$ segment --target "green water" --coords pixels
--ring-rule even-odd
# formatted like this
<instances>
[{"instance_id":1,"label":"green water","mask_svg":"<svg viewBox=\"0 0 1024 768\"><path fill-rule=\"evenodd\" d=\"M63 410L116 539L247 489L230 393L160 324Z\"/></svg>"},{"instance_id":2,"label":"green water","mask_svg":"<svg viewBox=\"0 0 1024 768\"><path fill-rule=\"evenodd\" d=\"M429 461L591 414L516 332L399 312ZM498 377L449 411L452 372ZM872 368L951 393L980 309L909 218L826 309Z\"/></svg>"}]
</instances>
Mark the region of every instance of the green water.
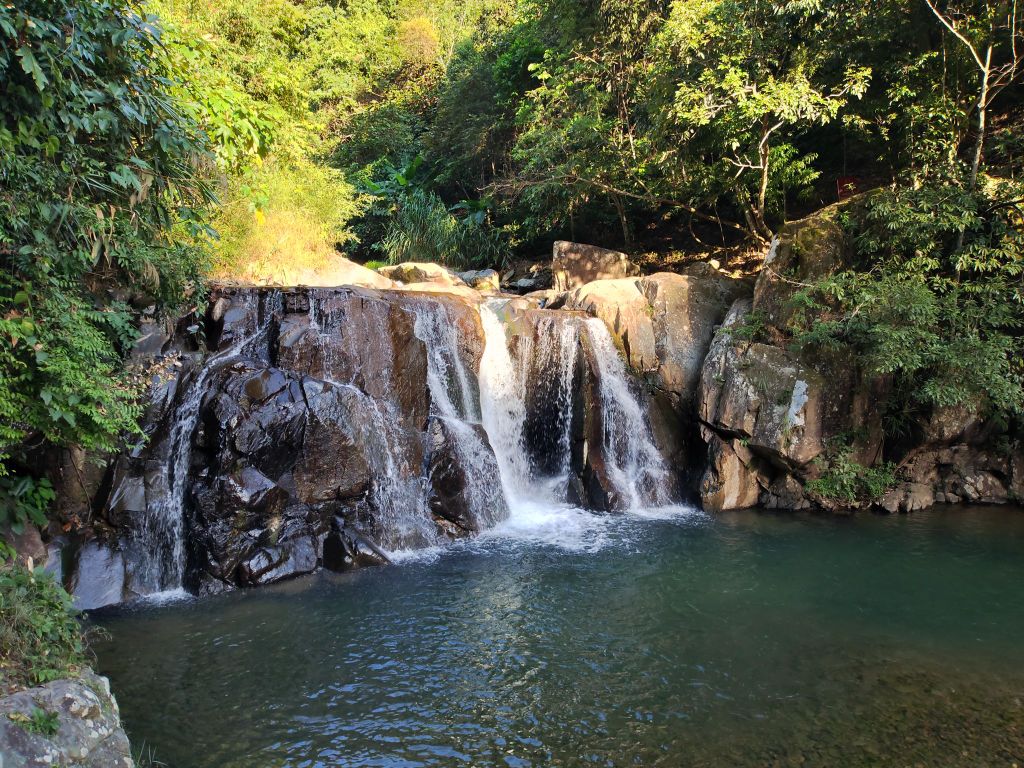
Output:
<instances>
[{"instance_id":1,"label":"green water","mask_svg":"<svg viewBox=\"0 0 1024 768\"><path fill-rule=\"evenodd\" d=\"M839 518L748 513L654 519L563 514L513 525L486 540L393 567L311 577L266 589L171 605L135 607L93 618L109 635L95 644L100 672L110 676L131 739L174 768L308 768L322 766L1010 766L1024 757L1024 511L1009 509L958 508L904 516Z\"/></svg>"}]
</instances>

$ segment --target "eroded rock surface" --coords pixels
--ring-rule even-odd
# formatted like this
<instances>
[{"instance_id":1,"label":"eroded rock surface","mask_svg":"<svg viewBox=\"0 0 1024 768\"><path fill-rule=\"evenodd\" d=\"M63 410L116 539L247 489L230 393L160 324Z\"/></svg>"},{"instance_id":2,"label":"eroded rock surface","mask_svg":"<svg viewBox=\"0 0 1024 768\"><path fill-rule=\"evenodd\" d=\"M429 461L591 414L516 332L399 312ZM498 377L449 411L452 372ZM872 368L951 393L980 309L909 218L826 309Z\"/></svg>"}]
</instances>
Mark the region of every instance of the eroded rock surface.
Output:
<instances>
[{"instance_id":1,"label":"eroded rock surface","mask_svg":"<svg viewBox=\"0 0 1024 768\"><path fill-rule=\"evenodd\" d=\"M134 768L128 739L121 725L117 703L112 694L107 679L85 669L79 678L55 681L0 698L0 764L5 768Z\"/></svg>"}]
</instances>

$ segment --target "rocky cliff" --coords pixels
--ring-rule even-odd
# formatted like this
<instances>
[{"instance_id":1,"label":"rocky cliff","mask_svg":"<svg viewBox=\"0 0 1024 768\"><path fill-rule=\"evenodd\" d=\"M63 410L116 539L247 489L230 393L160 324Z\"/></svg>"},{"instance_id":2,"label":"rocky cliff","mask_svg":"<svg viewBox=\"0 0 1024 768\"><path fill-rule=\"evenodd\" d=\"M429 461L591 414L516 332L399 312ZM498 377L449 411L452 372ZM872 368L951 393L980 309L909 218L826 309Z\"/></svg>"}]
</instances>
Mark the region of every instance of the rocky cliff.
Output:
<instances>
[{"instance_id":1,"label":"rocky cliff","mask_svg":"<svg viewBox=\"0 0 1024 768\"><path fill-rule=\"evenodd\" d=\"M892 383L864 369L848 350L801 347L791 330L797 290L848 265L850 248L834 207L782 228L756 281L732 278L701 262L676 273L641 276L620 254L560 242L553 270L557 286L518 297L496 292L498 274L460 276L436 265L411 264L388 268L384 287L290 288L218 287L202 316L155 328L140 341L139 355L154 363L144 441L109 462L105 474L86 468L81 456L67 456L56 472L65 518L90 520L91 539L70 546L69 582L82 607L95 607L142 594L181 588L202 593L258 585L324 567L338 569L388 562L389 553L439 545L498 524L518 497L546 488L545 501L611 511L696 498L710 511L748 507L913 510L938 502L1003 502L1024 496L1024 461L1018 439L967 409L934 411L912 441L887 438L881 421ZM839 465L871 478L872 496L835 497L825 482Z\"/></svg>"}]
</instances>

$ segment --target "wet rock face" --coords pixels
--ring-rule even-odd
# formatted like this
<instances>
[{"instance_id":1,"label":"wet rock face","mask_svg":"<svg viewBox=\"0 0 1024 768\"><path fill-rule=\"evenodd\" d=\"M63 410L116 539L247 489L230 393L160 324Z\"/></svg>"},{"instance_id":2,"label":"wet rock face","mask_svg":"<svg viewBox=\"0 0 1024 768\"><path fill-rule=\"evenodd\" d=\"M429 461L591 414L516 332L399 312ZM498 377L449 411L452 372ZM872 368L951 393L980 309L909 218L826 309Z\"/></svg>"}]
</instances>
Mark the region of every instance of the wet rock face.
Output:
<instances>
[{"instance_id":1,"label":"wet rock face","mask_svg":"<svg viewBox=\"0 0 1024 768\"><path fill-rule=\"evenodd\" d=\"M73 585L80 607L94 608L145 593L138 571L146 553L139 551L139 523L167 496L173 464L172 427L197 380L202 384L195 429L190 433L191 457L185 504L187 552L186 587L205 594L236 586L253 586L326 567L345 568L387 561L372 543L382 534L379 486L393 481L414 484L431 462L440 467L441 459L429 453L430 393L425 342L416 335L417 317L425 302L444 305L459 334L458 353L468 370L476 371L482 352L482 333L476 306L456 296L425 297L421 294L353 288L264 291L223 288L212 297L209 312L210 338L219 354L203 362L204 374L187 360L154 385L150 442L116 460L109 472L101 506L101 522L112 529L106 539L79 547ZM438 534L464 535L475 528L451 524L458 512L437 515Z\"/></svg>"},{"instance_id":2,"label":"wet rock face","mask_svg":"<svg viewBox=\"0 0 1024 768\"><path fill-rule=\"evenodd\" d=\"M81 768L134 768L128 739L121 725L117 704L111 693L108 680L86 669L78 679L60 680L0 698L0 756L4 768L38 768L42 766L77 766ZM30 726L34 714L41 711L51 718L55 727L52 733L42 733Z\"/></svg>"}]
</instances>

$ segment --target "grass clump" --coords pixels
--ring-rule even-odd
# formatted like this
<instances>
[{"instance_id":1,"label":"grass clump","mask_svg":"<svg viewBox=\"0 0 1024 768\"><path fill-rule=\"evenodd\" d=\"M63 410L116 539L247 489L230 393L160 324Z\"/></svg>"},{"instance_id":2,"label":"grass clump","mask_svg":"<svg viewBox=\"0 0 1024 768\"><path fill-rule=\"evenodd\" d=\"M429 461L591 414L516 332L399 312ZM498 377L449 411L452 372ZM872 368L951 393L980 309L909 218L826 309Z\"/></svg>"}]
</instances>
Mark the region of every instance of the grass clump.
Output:
<instances>
[{"instance_id":1,"label":"grass clump","mask_svg":"<svg viewBox=\"0 0 1024 768\"><path fill-rule=\"evenodd\" d=\"M81 628L69 595L51 576L40 569L31 570L14 564L0 571L0 692L11 691L75 675L79 668L85 664L85 647Z\"/></svg>"},{"instance_id":2,"label":"grass clump","mask_svg":"<svg viewBox=\"0 0 1024 768\"><path fill-rule=\"evenodd\" d=\"M22 727L27 732L45 736L55 736L59 729L59 715L53 712L49 712L39 707L35 707L30 715L22 712L12 712L8 714L8 719Z\"/></svg>"}]
</instances>

